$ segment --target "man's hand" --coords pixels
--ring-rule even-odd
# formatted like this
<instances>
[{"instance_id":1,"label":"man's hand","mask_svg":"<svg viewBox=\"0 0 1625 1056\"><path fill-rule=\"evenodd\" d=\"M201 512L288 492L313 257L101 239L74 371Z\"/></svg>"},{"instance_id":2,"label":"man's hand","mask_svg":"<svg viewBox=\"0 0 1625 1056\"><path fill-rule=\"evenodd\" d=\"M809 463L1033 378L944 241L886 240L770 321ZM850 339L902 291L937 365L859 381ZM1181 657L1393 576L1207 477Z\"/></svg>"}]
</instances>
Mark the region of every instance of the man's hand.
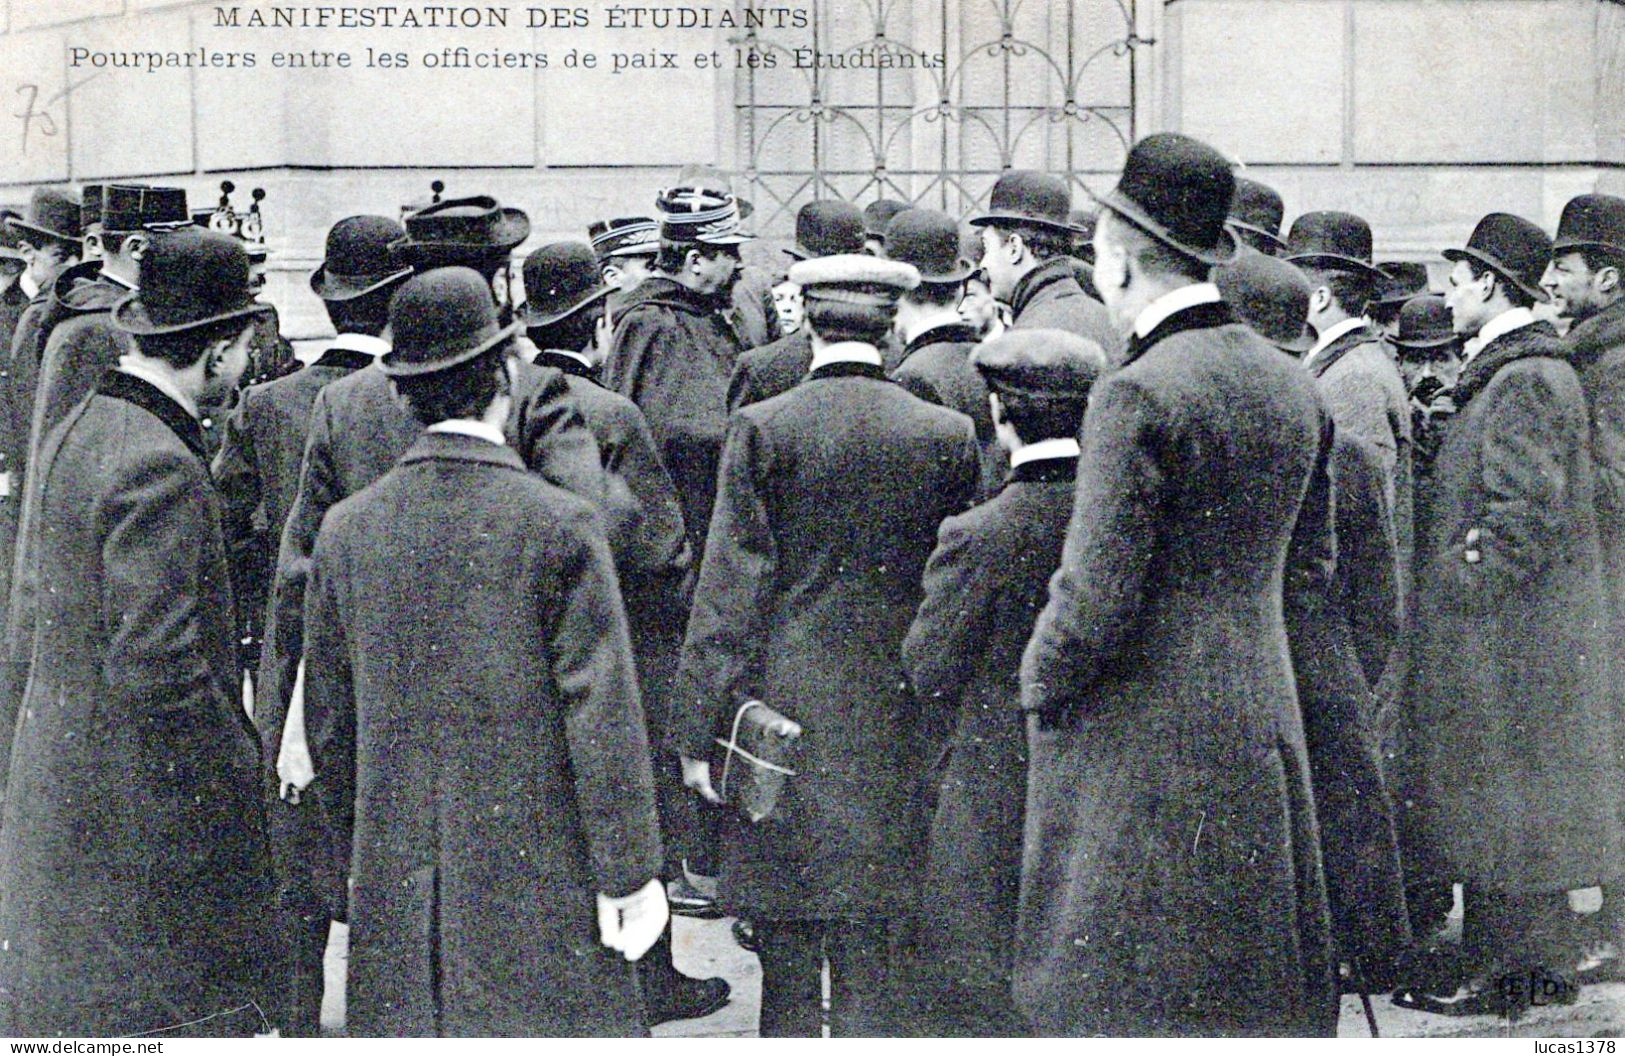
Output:
<instances>
[{"instance_id":1,"label":"man's hand","mask_svg":"<svg viewBox=\"0 0 1625 1056\"><path fill-rule=\"evenodd\" d=\"M683 785L694 791L709 802L721 804L722 800L713 787L710 776L710 765L708 761L692 759L683 755L680 759Z\"/></svg>"},{"instance_id":2,"label":"man's hand","mask_svg":"<svg viewBox=\"0 0 1625 1056\"><path fill-rule=\"evenodd\" d=\"M601 940L603 944L622 953L628 961L637 961L651 948L665 930L670 918L664 884L656 877L631 895L616 899L600 894L596 897Z\"/></svg>"}]
</instances>

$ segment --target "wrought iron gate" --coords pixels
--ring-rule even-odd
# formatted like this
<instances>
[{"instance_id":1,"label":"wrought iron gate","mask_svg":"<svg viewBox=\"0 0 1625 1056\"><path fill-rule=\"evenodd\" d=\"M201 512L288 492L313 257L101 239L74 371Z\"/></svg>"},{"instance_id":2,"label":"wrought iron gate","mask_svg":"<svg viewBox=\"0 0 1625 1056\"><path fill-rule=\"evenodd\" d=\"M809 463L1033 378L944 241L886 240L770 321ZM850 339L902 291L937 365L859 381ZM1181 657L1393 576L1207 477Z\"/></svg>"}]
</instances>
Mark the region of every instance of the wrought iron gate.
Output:
<instances>
[{"instance_id":1,"label":"wrought iron gate","mask_svg":"<svg viewBox=\"0 0 1625 1056\"><path fill-rule=\"evenodd\" d=\"M745 29L735 40L739 171L757 205L755 227L763 234L783 234L801 204L815 198L843 198L861 205L880 197L900 198L960 215L983 203L994 179L1007 168L1039 168L1065 174L1078 189L1116 174L1133 139L1134 48L1152 43L1135 35L1134 0L813 0L803 27Z\"/></svg>"}]
</instances>

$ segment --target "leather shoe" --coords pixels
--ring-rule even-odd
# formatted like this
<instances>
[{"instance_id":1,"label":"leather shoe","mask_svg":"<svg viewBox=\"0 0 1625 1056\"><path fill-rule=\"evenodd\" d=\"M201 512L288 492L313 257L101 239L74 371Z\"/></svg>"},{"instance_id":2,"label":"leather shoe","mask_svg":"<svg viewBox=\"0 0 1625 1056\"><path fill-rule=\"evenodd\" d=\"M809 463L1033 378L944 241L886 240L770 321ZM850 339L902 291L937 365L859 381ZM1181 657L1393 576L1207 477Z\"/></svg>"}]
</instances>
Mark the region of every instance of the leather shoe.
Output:
<instances>
[{"instance_id":1,"label":"leather shoe","mask_svg":"<svg viewBox=\"0 0 1625 1056\"><path fill-rule=\"evenodd\" d=\"M720 977L700 979L673 972L675 978L645 994L651 1026L673 1021L703 1018L720 1010L729 1003L731 996L731 985Z\"/></svg>"}]
</instances>

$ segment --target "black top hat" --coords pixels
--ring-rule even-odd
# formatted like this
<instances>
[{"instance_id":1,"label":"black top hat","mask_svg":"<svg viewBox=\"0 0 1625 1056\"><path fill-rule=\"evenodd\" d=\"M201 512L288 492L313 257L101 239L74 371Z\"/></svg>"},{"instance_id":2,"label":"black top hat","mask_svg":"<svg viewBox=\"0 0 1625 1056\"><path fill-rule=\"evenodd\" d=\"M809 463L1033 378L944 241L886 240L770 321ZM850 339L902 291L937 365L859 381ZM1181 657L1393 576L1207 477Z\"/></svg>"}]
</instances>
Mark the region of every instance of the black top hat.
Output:
<instances>
[{"instance_id":1,"label":"black top hat","mask_svg":"<svg viewBox=\"0 0 1625 1056\"><path fill-rule=\"evenodd\" d=\"M1070 235L1078 232L1070 221L1072 194L1065 180L1047 173L1025 170L1012 170L1001 175L992 187L988 211L970 218L967 222L974 226L997 225L1031 225L1053 229Z\"/></svg>"},{"instance_id":2,"label":"black top hat","mask_svg":"<svg viewBox=\"0 0 1625 1056\"><path fill-rule=\"evenodd\" d=\"M664 192L658 196L656 205L661 221L660 238L677 243L696 243L712 245L737 245L753 238L740 229L741 216L736 200L730 195L702 188L681 187Z\"/></svg>"},{"instance_id":3,"label":"black top hat","mask_svg":"<svg viewBox=\"0 0 1625 1056\"><path fill-rule=\"evenodd\" d=\"M1444 298L1439 295L1425 294L1408 299L1400 310L1398 318L1398 334L1390 340L1397 348L1420 350L1438 348L1458 344L1461 338L1453 330L1452 315Z\"/></svg>"},{"instance_id":4,"label":"black top hat","mask_svg":"<svg viewBox=\"0 0 1625 1056\"><path fill-rule=\"evenodd\" d=\"M352 300L399 282L411 274L411 268L401 267L389 248L404 237L404 228L394 220L382 216L358 215L339 220L328 232L323 261L310 277L310 287L322 300L338 302Z\"/></svg>"},{"instance_id":5,"label":"black top hat","mask_svg":"<svg viewBox=\"0 0 1625 1056\"><path fill-rule=\"evenodd\" d=\"M1100 201L1102 205L1155 239L1188 256L1209 264L1223 264L1235 255L1235 238L1224 227L1236 185L1229 160L1202 141L1176 133L1159 133L1145 137L1131 148L1117 187Z\"/></svg>"},{"instance_id":6,"label":"black top hat","mask_svg":"<svg viewBox=\"0 0 1625 1056\"><path fill-rule=\"evenodd\" d=\"M393 251L401 253L419 249L448 249L510 251L529 236L530 224L527 214L516 208L502 206L491 196L474 196L465 198L443 200L407 215L404 220L405 236L392 246Z\"/></svg>"},{"instance_id":7,"label":"black top hat","mask_svg":"<svg viewBox=\"0 0 1625 1056\"><path fill-rule=\"evenodd\" d=\"M740 219L748 218L754 211L753 202L737 193L731 176L714 165L706 163L692 163L684 166L679 172L674 186L709 191L718 195L732 197L737 205Z\"/></svg>"},{"instance_id":8,"label":"black top hat","mask_svg":"<svg viewBox=\"0 0 1625 1056\"><path fill-rule=\"evenodd\" d=\"M1231 229L1242 233L1243 238L1254 236L1248 241L1261 252L1276 253L1286 247L1279 235L1284 216L1284 206L1280 193L1263 183L1244 177L1236 177L1235 190L1228 211L1227 222Z\"/></svg>"},{"instance_id":9,"label":"black top hat","mask_svg":"<svg viewBox=\"0 0 1625 1056\"><path fill-rule=\"evenodd\" d=\"M827 199L810 202L801 207L796 216L795 244L783 251L796 259L801 260L822 256L862 252L866 230L863 215L855 206L842 200Z\"/></svg>"},{"instance_id":10,"label":"black top hat","mask_svg":"<svg viewBox=\"0 0 1625 1056\"><path fill-rule=\"evenodd\" d=\"M883 240L890 221L898 214L910 208L909 203L894 199L882 198L868 204L862 212L862 220L866 236Z\"/></svg>"},{"instance_id":11,"label":"black top hat","mask_svg":"<svg viewBox=\"0 0 1625 1056\"><path fill-rule=\"evenodd\" d=\"M1625 198L1599 194L1589 194L1575 197L1568 202L1562 213L1553 247L1553 255L1560 255L1573 250L1590 248L1607 250L1617 254L1625 254Z\"/></svg>"},{"instance_id":12,"label":"black top hat","mask_svg":"<svg viewBox=\"0 0 1625 1056\"><path fill-rule=\"evenodd\" d=\"M918 270L922 283L962 283L971 276L972 268L960 255L960 230L954 220L945 213L927 209L910 209L896 215L887 226L885 240L887 258L912 265Z\"/></svg>"},{"instance_id":13,"label":"black top hat","mask_svg":"<svg viewBox=\"0 0 1625 1056\"><path fill-rule=\"evenodd\" d=\"M1539 283L1552 254L1552 241L1539 226L1525 219L1506 213L1490 213L1480 220L1464 248L1444 250L1443 257L1453 261L1471 259L1488 268L1539 302L1547 301L1547 296Z\"/></svg>"},{"instance_id":14,"label":"black top hat","mask_svg":"<svg viewBox=\"0 0 1625 1056\"><path fill-rule=\"evenodd\" d=\"M627 217L593 222L587 230L593 251L600 260L629 256L655 256L659 248L659 222L649 217Z\"/></svg>"},{"instance_id":15,"label":"black top hat","mask_svg":"<svg viewBox=\"0 0 1625 1056\"><path fill-rule=\"evenodd\" d=\"M185 191L180 188L111 184L103 188L102 227L109 232L156 231L171 230L190 225L192 220L187 204Z\"/></svg>"},{"instance_id":16,"label":"black top hat","mask_svg":"<svg viewBox=\"0 0 1625 1056\"><path fill-rule=\"evenodd\" d=\"M1426 265L1420 262L1396 262L1383 263L1376 266L1384 274L1384 281L1380 286L1378 295L1372 303L1383 307L1398 307L1413 298L1428 292L1429 280Z\"/></svg>"},{"instance_id":17,"label":"black top hat","mask_svg":"<svg viewBox=\"0 0 1625 1056\"><path fill-rule=\"evenodd\" d=\"M602 281L597 259L590 247L582 243L567 241L544 246L532 252L524 261L522 272L526 301L518 313L527 327L545 327L561 320L607 296L612 289Z\"/></svg>"},{"instance_id":18,"label":"black top hat","mask_svg":"<svg viewBox=\"0 0 1625 1056\"><path fill-rule=\"evenodd\" d=\"M522 324L501 327L489 285L479 273L467 267L434 268L408 279L391 301L389 313L393 347L379 358L379 366L391 377L407 377L433 373L468 362L512 337Z\"/></svg>"},{"instance_id":19,"label":"black top hat","mask_svg":"<svg viewBox=\"0 0 1625 1056\"><path fill-rule=\"evenodd\" d=\"M255 301L249 285L250 261L241 241L221 233L190 227L155 236L139 263L139 288L114 304L111 320L119 330L138 335L174 333L267 311L268 306Z\"/></svg>"},{"instance_id":20,"label":"black top hat","mask_svg":"<svg viewBox=\"0 0 1625 1056\"><path fill-rule=\"evenodd\" d=\"M104 193L104 184L84 184L81 189L81 231L88 233L91 228L102 223L102 205Z\"/></svg>"},{"instance_id":21,"label":"black top hat","mask_svg":"<svg viewBox=\"0 0 1625 1056\"><path fill-rule=\"evenodd\" d=\"M1091 386L1107 369L1107 355L1097 343L1067 331L1048 329L1008 330L997 338L977 346L972 352L970 360L992 391L1034 399L1081 401L1087 399Z\"/></svg>"},{"instance_id":22,"label":"black top hat","mask_svg":"<svg viewBox=\"0 0 1625 1056\"><path fill-rule=\"evenodd\" d=\"M1311 293L1308 281L1297 266L1246 246L1241 248L1233 261L1214 270L1214 280L1225 299L1249 327L1280 349L1299 355L1307 352L1315 343L1314 333L1307 323Z\"/></svg>"},{"instance_id":23,"label":"black top hat","mask_svg":"<svg viewBox=\"0 0 1625 1056\"><path fill-rule=\"evenodd\" d=\"M1283 257L1298 266L1329 271L1351 271L1366 274L1381 284L1387 277L1372 263L1372 231L1366 220L1351 213L1335 211L1317 211L1302 214L1292 223Z\"/></svg>"},{"instance_id":24,"label":"black top hat","mask_svg":"<svg viewBox=\"0 0 1625 1056\"><path fill-rule=\"evenodd\" d=\"M63 189L54 187L39 187L32 192L28 206L23 216L10 218L7 224L24 240L33 241L42 236L57 242L77 244L81 236L80 202Z\"/></svg>"}]
</instances>

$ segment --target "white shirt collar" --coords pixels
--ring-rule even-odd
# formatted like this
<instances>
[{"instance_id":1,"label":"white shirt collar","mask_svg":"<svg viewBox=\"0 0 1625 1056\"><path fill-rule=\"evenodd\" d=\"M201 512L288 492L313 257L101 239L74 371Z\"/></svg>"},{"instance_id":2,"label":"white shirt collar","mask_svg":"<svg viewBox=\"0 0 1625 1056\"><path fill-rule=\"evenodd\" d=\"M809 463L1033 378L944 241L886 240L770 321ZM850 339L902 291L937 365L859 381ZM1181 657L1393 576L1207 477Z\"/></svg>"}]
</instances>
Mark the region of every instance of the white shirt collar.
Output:
<instances>
[{"instance_id":1,"label":"white shirt collar","mask_svg":"<svg viewBox=\"0 0 1625 1056\"><path fill-rule=\"evenodd\" d=\"M1493 318L1481 328L1479 332L1464 348L1464 362L1470 361L1480 351L1498 338L1515 330L1534 323L1536 319L1531 309L1524 307L1516 307L1508 310Z\"/></svg>"},{"instance_id":2,"label":"white shirt collar","mask_svg":"<svg viewBox=\"0 0 1625 1056\"><path fill-rule=\"evenodd\" d=\"M920 317L915 324L901 335L905 346L911 343L922 334L939 327L963 325L963 321L956 308L940 308Z\"/></svg>"},{"instance_id":3,"label":"white shirt collar","mask_svg":"<svg viewBox=\"0 0 1625 1056\"><path fill-rule=\"evenodd\" d=\"M147 382L173 401L195 419L200 417L196 403L178 389L170 378L127 355L120 358L118 369L122 372Z\"/></svg>"},{"instance_id":4,"label":"white shirt collar","mask_svg":"<svg viewBox=\"0 0 1625 1056\"><path fill-rule=\"evenodd\" d=\"M483 421L468 419L448 419L429 425L425 431L461 435L480 439L499 446L506 446L506 438L501 430Z\"/></svg>"},{"instance_id":5,"label":"white shirt collar","mask_svg":"<svg viewBox=\"0 0 1625 1056\"><path fill-rule=\"evenodd\" d=\"M846 341L827 345L813 353L809 370L817 370L832 363L850 362L881 366L882 360L880 352L873 346L862 342Z\"/></svg>"},{"instance_id":6,"label":"white shirt collar","mask_svg":"<svg viewBox=\"0 0 1625 1056\"><path fill-rule=\"evenodd\" d=\"M338 334L329 348L362 353L377 358L390 350L390 343L377 336L346 332Z\"/></svg>"},{"instance_id":7,"label":"white shirt collar","mask_svg":"<svg viewBox=\"0 0 1625 1056\"><path fill-rule=\"evenodd\" d=\"M553 348L538 350L538 356L545 354L560 355L578 362L592 369L593 364L587 356L577 351Z\"/></svg>"},{"instance_id":8,"label":"white shirt collar","mask_svg":"<svg viewBox=\"0 0 1625 1056\"><path fill-rule=\"evenodd\" d=\"M1312 360L1315 356L1331 344L1346 334L1365 326L1367 321L1364 316L1352 316L1328 327L1321 333L1317 341L1303 358L1305 364Z\"/></svg>"},{"instance_id":9,"label":"white shirt collar","mask_svg":"<svg viewBox=\"0 0 1625 1056\"><path fill-rule=\"evenodd\" d=\"M1012 468L1031 461L1081 456L1081 448L1077 439L1069 437L1047 439L1023 446L1011 453L1009 461Z\"/></svg>"},{"instance_id":10,"label":"white shirt collar","mask_svg":"<svg viewBox=\"0 0 1625 1056\"><path fill-rule=\"evenodd\" d=\"M32 301L40 292L40 288L28 270L24 270L19 277L18 284L22 289L28 300Z\"/></svg>"},{"instance_id":11,"label":"white shirt collar","mask_svg":"<svg viewBox=\"0 0 1625 1056\"><path fill-rule=\"evenodd\" d=\"M1209 281L1190 284L1168 292L1155 299L1143 309L1135 319L1134 334L1143 339L1166 319L1177 312L1204 304L1222 301L1222 297L1216 285Z\"/></svg>"}]
</instances>

